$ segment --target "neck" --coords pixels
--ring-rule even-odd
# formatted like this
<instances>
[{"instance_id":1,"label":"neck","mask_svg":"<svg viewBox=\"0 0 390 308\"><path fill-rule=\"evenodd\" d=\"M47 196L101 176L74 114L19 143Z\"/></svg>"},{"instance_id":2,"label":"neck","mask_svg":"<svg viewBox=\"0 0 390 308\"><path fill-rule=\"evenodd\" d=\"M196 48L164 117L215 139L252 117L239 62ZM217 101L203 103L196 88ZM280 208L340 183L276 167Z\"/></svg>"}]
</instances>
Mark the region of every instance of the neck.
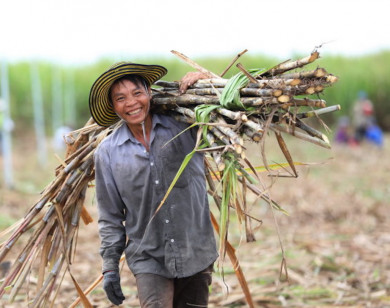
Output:
<instances>
[{"instance_id":1,"label":"neck","mask_svg":"<svg viewBox=\"0 0 390 308\"><path fill-rule=\"evenodd\" d=\"M144 145L147 150L149 150L150 132L151 134L152 124L152 116L148 115L145 120L143 126L142 123L138 124L131 125L127 124L128 127L132 133L135 138Z\"/></svg>"}]
</instances>

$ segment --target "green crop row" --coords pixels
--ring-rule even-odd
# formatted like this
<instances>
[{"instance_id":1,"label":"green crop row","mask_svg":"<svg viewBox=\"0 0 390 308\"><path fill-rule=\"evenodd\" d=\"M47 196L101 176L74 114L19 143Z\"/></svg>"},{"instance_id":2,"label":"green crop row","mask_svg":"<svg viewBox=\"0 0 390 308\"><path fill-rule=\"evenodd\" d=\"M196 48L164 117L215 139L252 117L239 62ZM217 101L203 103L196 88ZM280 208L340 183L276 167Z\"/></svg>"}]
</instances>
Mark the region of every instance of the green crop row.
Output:
<instances>
[{"instance_id":1,"label":"green crop row","mask_svg":"<svg viewBox=\"0 0 390 308\"><path fill-rule=\"evenodd\" d=\"M328 125L334 124L338 117L344 115L350 115L353 104L357 97L359 91L364 90L374 104L376 117L380 126L386 130L390 130L390 104L387 100L390 96L390 51L384 51L379 53L356 57L336 56L323 54L321 58L307 68L323 67L329 72L339 77L339 81L331 87L326 89L320 97L326 100L328 105L341 105L342 110L326 118ZM53 91L56 80L61 86L58 91L56 98L60 97L62 107L60 112L62 116L62 124L66 124L76 128L83 126L89 117L88 102L89 90L96 77L113 64L115 60L105 59L93 64L72 66L61 66L47 62L33 63L38 67L44 111L45 125L50 133L52 128L54 101ZM18 128L24 129L33 125L33 106L31 80L31 62L17 62L8 64L10 91L10 102L12 118ZM144 58L130 59L134 62L163 65L168 68L168 74L164 79L169 81L178 80L188 71L193 69L172 55L168 57ZM280 59L259 55L251 55L249 53L242 56L239 61L247 68L268 68L288 59ZM233 57L209 57L194 59L198 64L220 75L230 63ZM224 77L229 77L236 73L238 68L233 67ZM305 55L296 55L291 59L297 59ZM55 80L54 76L59 76Z\"/></svg>"}]
</instances>

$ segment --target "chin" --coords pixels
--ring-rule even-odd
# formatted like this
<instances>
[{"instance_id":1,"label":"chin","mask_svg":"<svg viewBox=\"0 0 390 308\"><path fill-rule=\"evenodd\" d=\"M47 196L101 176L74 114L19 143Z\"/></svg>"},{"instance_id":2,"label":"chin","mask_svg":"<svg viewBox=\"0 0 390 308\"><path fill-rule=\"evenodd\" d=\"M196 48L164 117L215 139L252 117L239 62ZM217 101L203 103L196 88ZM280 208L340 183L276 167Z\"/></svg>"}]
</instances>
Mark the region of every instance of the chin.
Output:
<instances>
[{"instance_id":1,"label":"chin","mask_svg":"<svg viewBox=\"0 0 390 308\"><path fill-rule=\"evenodd\" d=\"M144 122L146 118L144 117L136 119L131 119L129 120L125 119L125 122L129 125L139 125Z\"/></svg>"}]
</instances>

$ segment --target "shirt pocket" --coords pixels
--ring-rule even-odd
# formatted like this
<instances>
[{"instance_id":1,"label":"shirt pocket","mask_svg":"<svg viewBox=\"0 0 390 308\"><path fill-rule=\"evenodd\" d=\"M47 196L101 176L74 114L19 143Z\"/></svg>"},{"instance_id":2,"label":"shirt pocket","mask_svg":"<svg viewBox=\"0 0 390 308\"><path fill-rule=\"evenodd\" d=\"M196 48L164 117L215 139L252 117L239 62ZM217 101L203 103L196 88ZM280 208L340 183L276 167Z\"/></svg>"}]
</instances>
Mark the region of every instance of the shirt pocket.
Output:
<instances>
[{"instance_id":1,"label":"shirt pocket","mask_svg":"<svg viewBox=\"0 0 390 308\"><path fill-rule=\"evenodd\" d=\"M167 186L169 186L172 182L180 168L187 154L182 146L180 142L171 142L166 146L162 152L163 176L165 177ZM182 188L187 186L189 182L188 178L190 173L189 171L190 167L190 164L188 164L180 176L177 180L174 187Z\"/></svg>"}]
</instances>

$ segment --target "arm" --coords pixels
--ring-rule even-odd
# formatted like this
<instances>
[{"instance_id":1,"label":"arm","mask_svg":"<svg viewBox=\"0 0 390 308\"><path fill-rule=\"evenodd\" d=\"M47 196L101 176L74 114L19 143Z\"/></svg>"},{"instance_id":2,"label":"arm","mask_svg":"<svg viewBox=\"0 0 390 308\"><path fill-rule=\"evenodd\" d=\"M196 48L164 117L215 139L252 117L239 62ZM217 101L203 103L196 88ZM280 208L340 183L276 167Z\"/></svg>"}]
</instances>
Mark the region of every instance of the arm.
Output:
<instances>
[{"instance_id":1,"label":"arm","mask_svg":"<svg viewBox=\"0 0 390 308\"><path fill-rule=\"evenodd\" d=\"M122 292L120 283L119 266L119 261L125 247L126 237L125 228L123 224L125 217L125 213L123 204L115 184L111 171L109 157L104 148L95 152L95 172L96 192L98 203L98 209L99 215L98 224L101 243L100 253L103 259L103 266L102 270L104 276L103 287L109 300L116 305L120 305L125 298Z\"/></svg>"},{"instance_id":2,"label":"arm","mask_svg":"<svg viewBox=\"0 0 390 308\"><path fill-rule=\"evenodd\" d=\"M207 75L204 74L200 72L189 72L184 76L183 76L179 83L180 87L180 93L183 94L185 93L189 86L193 85L195 83L199 80L208 78Z\"/></svg>"},{"instance_id":3,"label":"arm","mask_svg":"<svg viewBox=\"0 0 390 308\"><path fill-rule=\"evenodd\" d=\"M101 241L100 253L103 260L103 273L107 271L119 271L119 260L125 248L126 242L126 237L125 228L123 224L125 220L125 210L120 196L117 190L110 166L110 161L109 156L104 147L100 147L95 154L95 173L96 191L98 207L98 212L99 216L98 221L99 233Z\"/></svg>"}]
</instances>

